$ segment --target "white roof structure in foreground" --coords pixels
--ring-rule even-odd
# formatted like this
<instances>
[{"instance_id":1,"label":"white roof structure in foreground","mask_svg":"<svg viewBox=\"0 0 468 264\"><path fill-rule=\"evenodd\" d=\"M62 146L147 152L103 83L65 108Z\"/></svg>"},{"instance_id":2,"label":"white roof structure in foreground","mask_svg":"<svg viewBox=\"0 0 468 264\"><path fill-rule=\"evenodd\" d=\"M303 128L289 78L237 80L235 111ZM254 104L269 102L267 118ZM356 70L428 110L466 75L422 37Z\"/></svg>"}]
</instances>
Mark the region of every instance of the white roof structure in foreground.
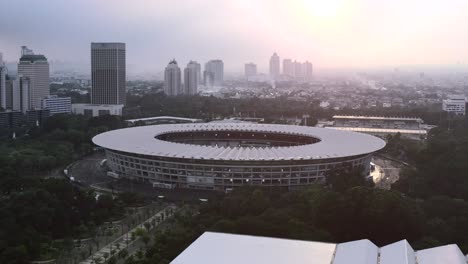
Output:
<instances>
[{"instance_id":1,"label":"white roof structure in foreground","mask_svg":"<svg viewBox=\"0 0 468 264\"><path fill-rule=\"evenodd\" d=\"M405 239L401 241L379 248L368 240L360 240L337 244L263 237L209 232L205 232L170 263L175 264L217 264L221 263L226 264L281 264L285 263L304 264L414 264L467 264L467 260L456 244L415 251L411 247Z\"/></svg>"},{"instance_id":2,"label":"white roof structure in foreground","mask_svg":"<svg viewBox=\"0 0 468 264\"><path fill-rule=\"evenodd\" d=\"M284 125L262 124L227 123L191 123L189 124L179 124L144 126L114 130L97 135L92 139L95 144L107 149L145 155L175 158L184 158L214 160L273 160L277 161L286 160L307 160L337 158L368 154L372 153L381 149L386 145L382 139L367 134L312 127ZM305 145L251 149L247 147L227 147L211 146L187 144L160 140L154 137L162 134L180 132L193 132L213 131L227 131L265 133L277 133L293 135L309 136L320 139L320 142Z\"/></svg>"}]
</instances>

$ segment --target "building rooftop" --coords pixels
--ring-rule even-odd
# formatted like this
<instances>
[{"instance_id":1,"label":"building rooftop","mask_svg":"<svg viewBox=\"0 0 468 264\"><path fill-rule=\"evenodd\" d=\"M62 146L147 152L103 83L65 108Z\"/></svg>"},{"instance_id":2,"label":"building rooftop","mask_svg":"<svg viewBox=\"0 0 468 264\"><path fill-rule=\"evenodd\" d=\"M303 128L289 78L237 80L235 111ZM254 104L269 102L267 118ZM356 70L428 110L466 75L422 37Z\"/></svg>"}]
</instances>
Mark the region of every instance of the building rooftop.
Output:
<instances>
[{"instance_id":1,"label":"building rooftop","mask_svg":"<svg viewBox=\"0 0 468 264\"><path fill-rule=\"evenodd\" d=\"M353 127L327 127L325 128L345 131L349 131L365 133L378 133L395 134L399 133L404 134L427 135L427 130L421 129L396 129L376 128L375 128Z\"/></svg>"},{"instance_id":2,"label":"building rooftop","mask_svg":"<svg viewBox=\"0 0 468 264\"><path fill-rule=\"evenodd\" d=\"M336 115L332 117L334 118L332 119L350 119L369 120L380 120L399 121L414 121L421 122L422 124L423 120L421 118L407 117L389 117L369 116L364 116L344 115Z\"/></svg>"},{"instance_id":3,"label":"building rooftop","mask_svg":"<svg viewBox=\"0 0 468 264\"><path fill-rule=\"evenodd\" d=\"M168 120L173 120L182 121L193 122L193 123L197 122L201 122L203 120L199 119L188 118L169 116L157 116L155 117L150 117L134 119L125 120L126 122L135 123L133 122L143 121Z\"/></svg>"},{"instance_id":4,"label":"building rooftop","mask_svg":"<svg viewBox=\"0 0 468 264\"><path fill-rule=\"evenodd\" d=\"M108 149L145 155L175 158L187 158L213 160L273 160L277 161L292 160L312 160L338 158L369 154L381 149L386 145L383 140L367 134L312 127L284 125L237 123L192 123L188 124L177 124L146 126L120 129L107 132L97 135L92 139L95 144ZM295 146L252 148L248 147L225 147L187 144L160 140L155 137L164 134L182 132L202 132L205 131L229 131L253 133L273 133L306 136L320 139L318 143Z\"/></svg>"},{"instance_id":5,"label":"building rooftop","mask_svg":"<svg viewBox=\"0 0 468 264\"><path fill-rule=\"evenodd\" d=\"M24 55L20 57L20 62L30 62L43 61L47 62L47 58L43 55Z\"/></svg>"},{"instance_id":6,"label":"building rooftop","mask_svg":"<svg viewBox=\"0 0 468 264\"><path fill-rule=\"evenodd\" d=\"M456 244L414 251L406 240L399 241L389 245L379 248L369 240L360 240L337 244L274 238L232 234L205 232L170 263L175 264L217 264L221 263L228 264L256 264L260 263L277 264L289 263L300 264L413 264L467 264L466 258Z\"/></svg>"}]
</instances>

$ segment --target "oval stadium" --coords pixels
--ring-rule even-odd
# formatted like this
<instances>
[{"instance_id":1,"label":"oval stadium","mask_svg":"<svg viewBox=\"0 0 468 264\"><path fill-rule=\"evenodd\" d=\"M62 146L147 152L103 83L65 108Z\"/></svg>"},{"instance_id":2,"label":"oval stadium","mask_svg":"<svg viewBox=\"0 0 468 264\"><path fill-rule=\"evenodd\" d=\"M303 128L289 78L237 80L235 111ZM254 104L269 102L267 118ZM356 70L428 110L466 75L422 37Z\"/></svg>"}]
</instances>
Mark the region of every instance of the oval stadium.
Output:
<instances>
[{"instance_id":1,"label":"oval stadium","mask_svg":"<svg viewBox=\"0 0 468 264\"><path fill-rule=\"evenodd\" d=\"M372 154L385 146L385 142L375 136L353 132L302 126L241 123L195 123L193 124L177 124L134 127L110 131L97 135L92 139L95 144L105 149L110 175L116 178L127 178L150 183L156 187L171 188L190 188L226 191L239 186L248 185L294 188L305 185L324 182L327 170L344 166L363 167L365 176L369 174Z\"/></svg>"}]
</instances>

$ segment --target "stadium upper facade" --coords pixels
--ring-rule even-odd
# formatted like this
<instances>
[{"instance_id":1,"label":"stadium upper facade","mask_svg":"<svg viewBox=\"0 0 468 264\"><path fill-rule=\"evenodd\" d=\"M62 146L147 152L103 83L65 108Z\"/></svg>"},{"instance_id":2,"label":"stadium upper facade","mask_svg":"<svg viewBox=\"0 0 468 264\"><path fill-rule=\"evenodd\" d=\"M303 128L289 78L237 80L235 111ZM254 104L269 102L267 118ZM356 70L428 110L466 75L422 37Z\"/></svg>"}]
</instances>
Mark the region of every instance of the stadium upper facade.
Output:
<instances>
[{"instance_id":1,"label":"stadium upper facade","mask_svg":"<svg viewBox=\"0 0 468 264\"><path fill-rule=\"evenodd\" d=\"M299 126L234 123L196 123L192 124L161 125L137 127L115 130L98 135L93 138L93 143L106 149L107 162L115 177L126 177L152 183L156 186L170 188L193 188L223 190L243 185L254 185L292 187L322 182L328 170L342 166L363 167L365 175L369 173L369 165L372 154L385 146L385 141L369 135L351 132Z\"/></svg>"}]
</instances>

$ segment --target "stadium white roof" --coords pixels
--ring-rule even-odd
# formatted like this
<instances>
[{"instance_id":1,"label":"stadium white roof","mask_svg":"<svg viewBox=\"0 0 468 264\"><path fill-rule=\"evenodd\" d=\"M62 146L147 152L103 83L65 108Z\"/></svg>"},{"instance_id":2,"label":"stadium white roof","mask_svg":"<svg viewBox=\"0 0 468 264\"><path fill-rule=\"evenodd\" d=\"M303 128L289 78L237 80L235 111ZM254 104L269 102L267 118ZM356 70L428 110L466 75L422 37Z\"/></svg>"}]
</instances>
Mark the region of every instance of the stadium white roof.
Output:
<instances>
[{"instance_id":1,"label":"stadium white roof","mask_svg":"<svg viewBox=\"0 0 468 264\"><path fill-rule=\"evenodd\" d=\"M146 155L181 158L216 160L305 160L336 158L367 154L379 150L385 146L385 142L377 137L359 133L311 127L283 125L257 124L231 123L192 123L190 124L176 124L147 126L128 128L110 131L98 135L93 138L94 143L104 148L113 150ZM312 144L296 146L254 148L244 147L224 147L196 145L164 141L154 138L158 135L177 132L189 132L192 131L222 131L279 133L286 134L316 137L322 141Z\"/></svg>"},{"instance_id":2,"label":"stadium white roof","mask_svg":"<svg viewBox=\"0 0 468 264\"><path fill-rule=\"evenodd\" d=\"M217 264L221 263L226 264L256 264L260 263L277 264L289 263L300 264L413 264L467 264L466 260L457 245L449 245L417 251L413 250L406 240L401 241L379 248L368 240L360 240L337 244L262 237L209 232L205 232L170 263L175 264Z\"/></svg>"}]
</instances>

